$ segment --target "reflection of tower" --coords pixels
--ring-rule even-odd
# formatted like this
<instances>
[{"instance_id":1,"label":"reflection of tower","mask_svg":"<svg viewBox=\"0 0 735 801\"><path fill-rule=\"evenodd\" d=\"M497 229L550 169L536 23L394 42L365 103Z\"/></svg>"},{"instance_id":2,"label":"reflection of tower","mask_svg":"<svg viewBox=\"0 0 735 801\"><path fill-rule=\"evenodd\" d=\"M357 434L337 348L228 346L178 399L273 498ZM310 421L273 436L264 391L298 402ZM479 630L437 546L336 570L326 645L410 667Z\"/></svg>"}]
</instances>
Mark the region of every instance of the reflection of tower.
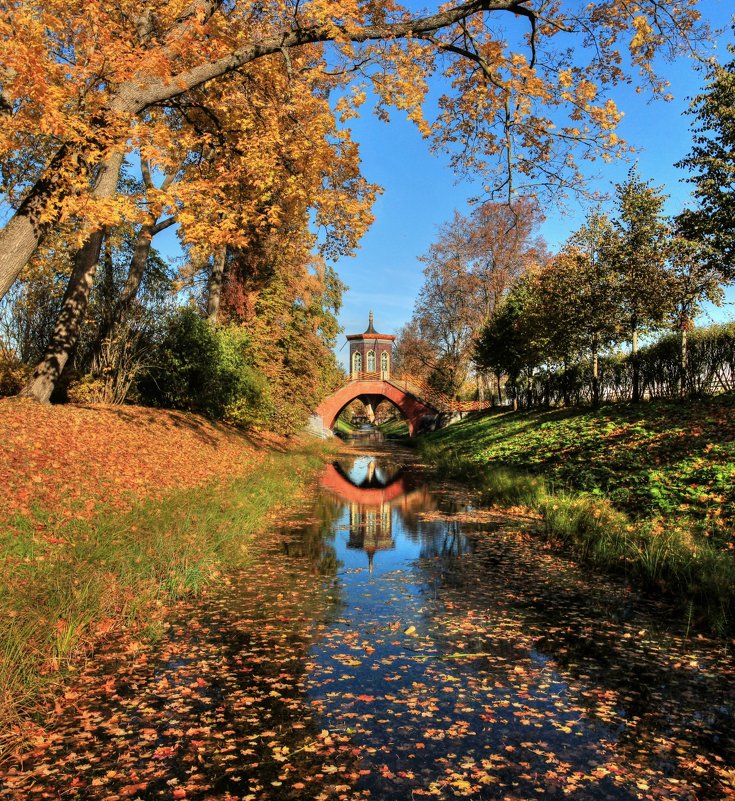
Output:
<instances>
[{"instance_id":1,"label":"reflection of tower","mask_svg":"<svg viewBox=\"0 0 735 801\"><path fill-rule=\"evenodd\" d=\"M374 554L380 550L388 550L394 547L392 531L392 516L390 503L385 502L375 506L368 506L355 503L350 503L350 534L347 547L354 549L364 550L367 554L370 573L372 573Z\"/></svg>"}]
</instances>

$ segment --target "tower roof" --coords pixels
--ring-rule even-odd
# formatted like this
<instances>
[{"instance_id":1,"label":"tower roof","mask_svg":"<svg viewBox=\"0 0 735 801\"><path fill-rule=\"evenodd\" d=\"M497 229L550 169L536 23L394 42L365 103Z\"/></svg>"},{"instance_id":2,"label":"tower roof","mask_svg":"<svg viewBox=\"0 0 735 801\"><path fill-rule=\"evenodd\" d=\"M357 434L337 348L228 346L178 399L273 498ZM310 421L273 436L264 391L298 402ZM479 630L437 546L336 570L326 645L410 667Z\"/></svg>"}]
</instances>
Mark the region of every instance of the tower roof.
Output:
<instances>
[{"instance_id":1,"label":"tower roof","mask_svg":"<svg viewBox=\"0 0 735 801\"><path fill-rule=\"evenodd\" d=\"M351 341L356 340L367 339L367 338L391 341L395 340L395 335L382 334L378 333L374 326L373 312L370 310L369 317L369 321L367 329L362 334L355 334L347 335L346 339Z\"/></svg>"}]
</instances>

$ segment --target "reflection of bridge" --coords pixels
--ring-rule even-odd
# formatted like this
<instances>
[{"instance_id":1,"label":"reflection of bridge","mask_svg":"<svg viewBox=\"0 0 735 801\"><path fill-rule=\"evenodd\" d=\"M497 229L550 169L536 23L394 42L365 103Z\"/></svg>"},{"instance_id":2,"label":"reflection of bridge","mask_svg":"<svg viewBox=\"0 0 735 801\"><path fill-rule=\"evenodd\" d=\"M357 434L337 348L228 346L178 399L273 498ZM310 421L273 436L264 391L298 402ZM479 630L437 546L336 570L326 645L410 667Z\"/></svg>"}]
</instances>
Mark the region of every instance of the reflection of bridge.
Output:
<instances>
[{"instance_id":1,"label":"reflection of bridge","mask_svg":"<svg viewBox=\"0 0 735 801\"><path fill-rule=\"evenodd\" d=\"M385 503L390 503L408 492L405 479L402 475L386 486L357 486L352 482L333 464L327 464L320 481L320 485L338 496L347 503L368 506L378 506Z\"/></svg>"},{"instance_id":2,"label":"reflection of bridge","mask_svg":"<svg viewBox=\"0 0 735 801\"><path fill-rule=\"evenodd\" d=\"M456 401L411 377L393 378L387 373L354 373L352 379L332 394L323 400L316 410L316 414L320 416L324 427L331 429L342 410L354 400L359 400L373 410L381 400L386 399L400 411L406 420L411 435L417 432L425 418L451 417L462 413L489 408L491 404L487 401Z\"/></svg>"},{"instance_id":3,"label":"reflection of bridge","mask_svg":"<svg viewBox=\"0 0 735 801\"><path fill-rule=\"evenodd\" d=\"M367 465L366 477L357 482L338 463L326 465L319 484L338 497L349 508L349 533L348 548L364 551L367 555L369 569L372 574L374 557L377 552L393 549L393 511L396 507L402 515L415 504L422 508L426 507L426 489L421 485L417 485L417 477L409 472L405 473L401 470L385 479L379 471L376 461L372 460Z\"/></svg>"}]
</instances>

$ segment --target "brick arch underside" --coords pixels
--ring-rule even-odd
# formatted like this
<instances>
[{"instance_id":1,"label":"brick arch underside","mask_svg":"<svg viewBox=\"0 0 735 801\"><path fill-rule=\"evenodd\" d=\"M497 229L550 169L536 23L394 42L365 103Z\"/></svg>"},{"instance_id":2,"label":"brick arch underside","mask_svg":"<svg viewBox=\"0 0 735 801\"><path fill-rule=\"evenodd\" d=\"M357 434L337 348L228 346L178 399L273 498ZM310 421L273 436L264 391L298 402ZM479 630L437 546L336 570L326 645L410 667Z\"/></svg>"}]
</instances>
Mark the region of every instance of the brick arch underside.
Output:
<instances>
[{"instance_id":1,"label":"brick arch underside","mask_svg":"<svg viewBox=\"0 0 735 801\"><path fill-rule=\"evenodd\" d=\"M389 383L384 381L353 381L344 386L331 395L324 399L315 411L320 416L325 427L332 429L339 414L349 403L363 396L379 396L388 400L404 415L409 428L409 432L412 436L424 416L436 414L435 410Z\"/></svg>"}]
</instances>

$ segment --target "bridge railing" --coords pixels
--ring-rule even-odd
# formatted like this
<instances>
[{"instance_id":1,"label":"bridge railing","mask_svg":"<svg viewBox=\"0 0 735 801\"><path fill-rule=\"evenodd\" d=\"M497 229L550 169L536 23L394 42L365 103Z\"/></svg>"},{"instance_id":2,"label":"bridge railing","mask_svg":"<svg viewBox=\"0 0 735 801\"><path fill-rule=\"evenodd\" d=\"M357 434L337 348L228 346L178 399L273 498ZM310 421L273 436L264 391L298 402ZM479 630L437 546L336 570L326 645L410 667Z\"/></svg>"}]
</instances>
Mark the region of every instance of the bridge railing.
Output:
<instances>
[{"instance_id":1,"label":"bridge railing","mask_svg":"<svg viewBox=\"0 0 735 801\"><path fill-rule=\"evenodd\" d=\"M412 376L406 375L397 378L390 378L391 382L440 411L446 413L457 413L478 411L490 408L492 404L489 400L479 401L460 401L453 399L432 387L425 382Z\"/></svg>"},{"instance_id":2,"label":"bridge railing","mask_svg":"<svg viewBox=\"0 0 735 801\"><path fill-rule=\"evenodd\" d=\"M361 380L387 380L389 376L389 372L382 373L377 371L371 372L352 372L350 375L350 381Z\"/></svg>"},{"instance_id":3,"label":"bridge railing","mask_svg":"<svg viewBox=\"0 0 735 801\"><path fill-rule=\"evenodd\" d=\"M457 413L477 411L487 409L492 405L490 401L458 401L437 390L421 380L409 375L404 375L399 378L390 376L390 373L377 371L365 372L361 371L350 373L350 381L364 380L371 381L385 380L397 387L421 400L438 411L444 413Z\"/></svg>"}]
</instances>

